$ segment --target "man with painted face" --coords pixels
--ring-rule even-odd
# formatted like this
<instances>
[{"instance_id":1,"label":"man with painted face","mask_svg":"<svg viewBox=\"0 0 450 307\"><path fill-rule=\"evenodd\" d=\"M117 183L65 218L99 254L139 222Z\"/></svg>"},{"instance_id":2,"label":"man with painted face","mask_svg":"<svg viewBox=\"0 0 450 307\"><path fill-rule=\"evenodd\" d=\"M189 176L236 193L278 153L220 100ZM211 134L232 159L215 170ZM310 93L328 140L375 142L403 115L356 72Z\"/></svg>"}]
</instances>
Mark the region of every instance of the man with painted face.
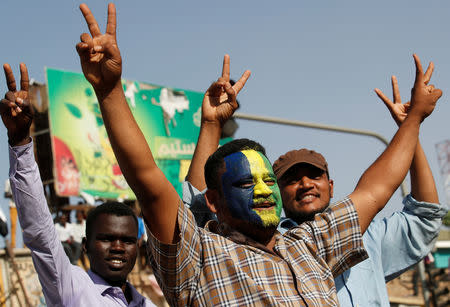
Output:
<instances>
[{"instance_id":1,"label":"man with painted face","mask_svg":"<svg viewBox=\"0 0 450 307\"><path fill-rule=\"evenodd\" d=\"M149 232L148 246L150 261L162 290L171 305L185 306L189 305L200 306L224 305L229 306L267 305L294 306L332 306L338 304L333 278L365 258L361 235L375 215L386 203L404 178L411 163L421 122L433 111L441 91L425 84L419 59L414 55L417 71L410 112L386 150L362 176L354 192L331 208L318 215L313 222L308 222L281 235L276 230L280 205L275 176L260 147L253 142L237 141L222 146L207 161L205 171L208 188L206 196L209 209L217 214L219 222L213 223L205 229L197 227L193 215L180 199L173 187L156 164L151 151L132 114L125 98L121 81L122 61L116 38L116 13L114 5L109 5L106 32L102 34L94 17L85 4L80 7L91 33L81 35L77 48L84 74L95 90L111 144L125 177L139 200ZM202 110L215 113L217 119L236 108L236 96L243 87L250 74L247 70L233 87L229 82L229 57L225 56L221 77L205 93ZM201 124L215 126L217 122L205 122ZM200 133L199 139L208 135ZM242 213L249 219L241 218Z\"/></svg>"},{"instance_id":2,"label":"man with painted face","mask_svg":"<svg viewBox=\"0 0 450 307\"><path fill-rule=\"evenodd\" d=\"M8 134L10 169L9 173L12 193L16 203L19 219L23 232L24 243L31 249L33 262L43 290L47 306L155 306L152 302L140 295L132 285L127 282L127 277L133 268L136 260L138 226L136 217L130 208L120 203L102 204L89 212L86 224L86 236L83 240L83 248L90 261L90 269L87 273L79 267L71 264L57 235L44 193L37 165L34 158L33 143L30 137L30 128L33 116L32 108L27 100L28 96L28 75L26 67L22 62L20 66L21 76L21 91L17 90L15 81L10 65L4 64L4 70L9 90L0 103L0 113Z\"/></svg>"},{"instance_id":3,"label":"man with painted face","mask_svg":"<svg viewBox=\"0 0 450 307\"><path fill-rule=\"evenodd\" d=\"M404 199L405 206L402 212L397 212L390 217L373 221L363 237L364 244L370 257L335 278L339 301L342 306L390 306L385 283L394 278L419 261L431 250L434 240L438 235L442 219L448 210L445 206L438 204L438 197L433 177L422 148L418 142L411 167L411 194ZM287 218L283 218L278 228L282 233L304 222L313 220L315 215L327 209L333 196L334 181L329 178L328 164L322 155L312 150L301 149L290 151L279 158L273 165L274 172L277 176L283 201L283 207ZM203 162L202 155L212 154L219 143L200 137L184 187L184 201L191 206L192 211L199 223L208 220L217 219L213 213L207 209L201 190L206 187L203 173L200 169ZM399 126L406 117L410 103L401 104L397 81L393 76L392 81L394 97L393 103L377 88L376 92L386 105ZM426 84L430 79L433 68L432 62L424 75ZM220 136L220 128L214 132L210 126L203 128L202 134L210 132ZM204 112L203 117L211 116L210 112ZM203 118L211 121L215 118Z\"/></svg>"}]
</instances>

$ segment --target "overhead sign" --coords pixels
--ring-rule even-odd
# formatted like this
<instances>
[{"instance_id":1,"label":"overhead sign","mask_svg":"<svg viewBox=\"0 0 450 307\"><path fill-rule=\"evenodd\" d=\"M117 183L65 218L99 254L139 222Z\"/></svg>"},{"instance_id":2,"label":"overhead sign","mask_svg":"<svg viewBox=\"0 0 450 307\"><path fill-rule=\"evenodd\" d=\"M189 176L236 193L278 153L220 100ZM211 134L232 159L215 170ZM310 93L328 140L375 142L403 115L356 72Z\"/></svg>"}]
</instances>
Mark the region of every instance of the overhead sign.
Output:
<instances>
[{"instance_id":1,"label":"overhead sign","mask_svg":"<svg viewBox=\"0 0 450 307\"><path fill-rule=\"evenodd\" d=\"M124 178L111 148L94 91L82 74L46 68L49 104L49 117L54 163L54 175L57 194L61 196L76 196L86 193L96 197L110 199L136 199ZM141 82L122 80L125 95L131 110L153 152L156 162L180 194L181 192L181 182L185 177L195 146L199 132L201 116L201 106L203 93L179 89L174 89Z\"/></svg>"}]
</instances>

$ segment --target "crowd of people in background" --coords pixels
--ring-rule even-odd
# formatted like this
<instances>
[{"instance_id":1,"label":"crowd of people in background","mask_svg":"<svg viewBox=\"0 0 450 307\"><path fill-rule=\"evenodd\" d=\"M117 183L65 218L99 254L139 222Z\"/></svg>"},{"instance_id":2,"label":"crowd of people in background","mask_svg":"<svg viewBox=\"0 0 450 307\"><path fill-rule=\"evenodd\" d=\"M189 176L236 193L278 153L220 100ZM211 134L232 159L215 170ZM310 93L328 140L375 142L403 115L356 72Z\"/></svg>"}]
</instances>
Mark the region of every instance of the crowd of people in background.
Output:
<instances>
[{"instance_id":1,"label":"crowd of people in background","mask_svg":"<svg viewBox=\"0 0 450 307\"><path fill-rule=\"evenodd\" d=\"M56 218L55 227L58 237L62 244L65 252L69 259L72 264L77 265L78 261L82 261L81 262L86 269L86 265L84 259L84 255L82 255L82 240L85 235L85 230L86 226L85 219L85 213L81 210L77 210L75 213L76 223L70 223L71 217L70 212L64 212Z\"/></svg>"}]
</instances>

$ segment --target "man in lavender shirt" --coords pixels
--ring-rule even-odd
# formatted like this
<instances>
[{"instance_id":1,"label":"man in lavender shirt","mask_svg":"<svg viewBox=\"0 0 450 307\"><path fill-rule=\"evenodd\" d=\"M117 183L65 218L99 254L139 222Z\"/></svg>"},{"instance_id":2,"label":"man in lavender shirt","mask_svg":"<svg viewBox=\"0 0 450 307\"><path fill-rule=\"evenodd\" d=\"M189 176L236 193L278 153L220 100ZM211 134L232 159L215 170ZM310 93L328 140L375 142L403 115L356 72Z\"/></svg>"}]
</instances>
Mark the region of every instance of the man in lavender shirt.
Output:
<instances>
[{"instance_id":1,"label":"man in lavender shirt","mask_svg":"<svg viewBox=\"0 0 450 307\"><path fill-rule=\"evenodd\" d=\"M105 204L93 209L87 218L86 237L83 241L83 248L89 259L91 268L87 273L79 267L71 264L58 238L46 201L38 168L34 158L33 143L30 137L30 127L33 116L32 108L27 101L28 95L28 74L25 64L20 63L21 89L17 91L15 80L10 66L5 63L4 68L8 89L4 99L0 101L0 113L8 135L10 167L9 173L12 191L16 203L19 219L23 232L24 243L31 249L33 261L48 306L155 306L152 302L140 295L134 287L125 280L135 264L137 251L137 240L138 226L136 217L131 209L121 203Z\"/></svg>"}]
</instances>

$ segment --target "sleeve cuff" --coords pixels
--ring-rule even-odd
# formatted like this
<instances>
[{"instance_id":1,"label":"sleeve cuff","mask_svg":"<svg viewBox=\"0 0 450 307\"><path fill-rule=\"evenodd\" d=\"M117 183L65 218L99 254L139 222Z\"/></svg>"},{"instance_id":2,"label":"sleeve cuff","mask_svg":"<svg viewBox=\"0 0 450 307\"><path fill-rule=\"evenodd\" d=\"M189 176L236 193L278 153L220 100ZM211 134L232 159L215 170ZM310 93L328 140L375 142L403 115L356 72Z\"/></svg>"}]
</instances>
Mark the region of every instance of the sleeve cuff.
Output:
<instances>
[{"instance_id":1,"label":"sleeve cuff","mask_svg":"<svg viewBox=\"0 0 450 307\"><path fill-rule=\"evenodd\" d=\"M25 169L33 165L35 161L34 156L33 146L34 144L32 140L27 144L19 146L11 147L9 144L9 156L10 168L9 175L12 176L16 173L17 170Z\"/></svg>"},{"instance_id":2,"label":"sleeve cuff","mask_svg":"<svg viewBox=\"0 0 450 307\"><path fill-rule=\"evenodd\" d=\"M404 206L404 210L414 215L419 216L429 217L442 218L446 215L449 209L447 205L443 204L439 204L426 202L422 201L418 201L411 196L411 194L408 194L403 201Z\"/></svg>"}]
</instances>

